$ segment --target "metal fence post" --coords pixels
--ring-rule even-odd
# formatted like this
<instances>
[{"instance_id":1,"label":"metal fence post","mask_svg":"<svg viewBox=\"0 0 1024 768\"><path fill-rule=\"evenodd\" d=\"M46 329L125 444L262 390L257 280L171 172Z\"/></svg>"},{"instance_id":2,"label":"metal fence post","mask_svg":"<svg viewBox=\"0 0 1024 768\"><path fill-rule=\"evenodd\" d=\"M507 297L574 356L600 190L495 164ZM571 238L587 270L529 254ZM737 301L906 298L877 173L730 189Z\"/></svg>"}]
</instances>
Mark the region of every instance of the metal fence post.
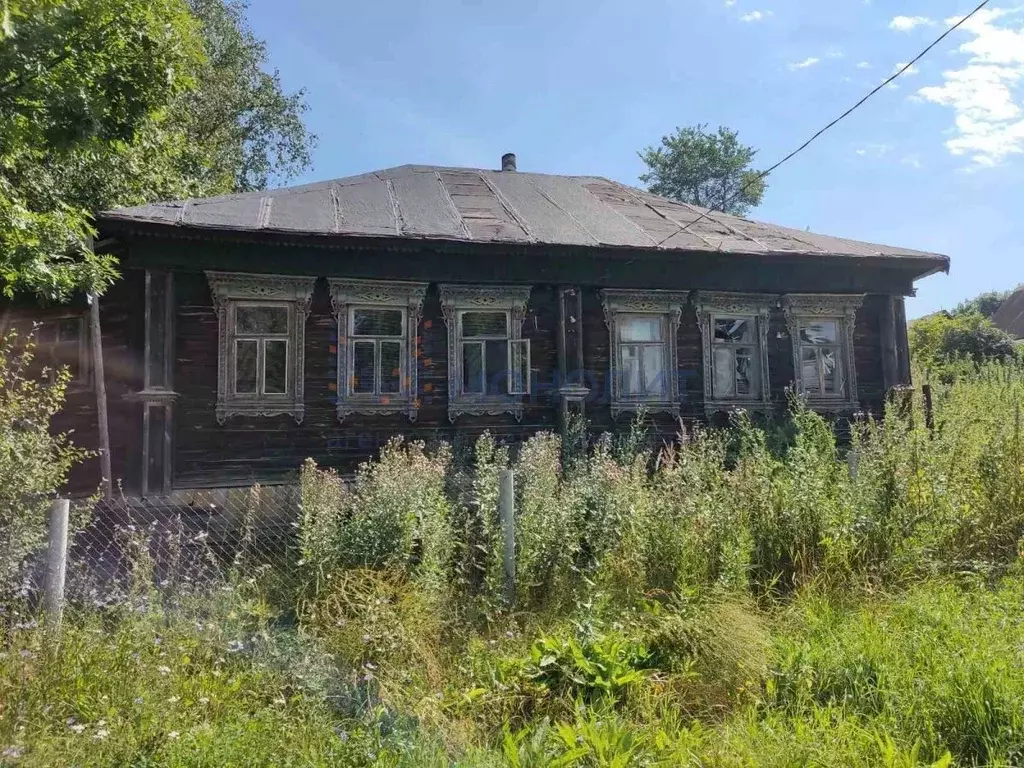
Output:
<instances>
[{"instance_id":1,"label":"metal fence post","mask_svg":"<svg viewBox=\"0 0 1024 768\"><path fill-rule=\"evenodd\" d=\"M514 482L512 470L502 470L500 474L499 501L500 520L503 537L504 596L507 605L512 605L515 600L516 587L515 580L515 526L514 503Z\"/></svg>"},{"instance_id":2,"label":"metal fence post","mask_svg":"<svg viewBox=\"0 0 1024 768\"><path fill-rule=\"evenodd\" d=\"M43 607L47 624L59 629L62 618L64 603L64 592L66 575L69 513L70 504L68 499L55 499L50 507L49 520L49 536Z\"/></svg>"}]
</instances>

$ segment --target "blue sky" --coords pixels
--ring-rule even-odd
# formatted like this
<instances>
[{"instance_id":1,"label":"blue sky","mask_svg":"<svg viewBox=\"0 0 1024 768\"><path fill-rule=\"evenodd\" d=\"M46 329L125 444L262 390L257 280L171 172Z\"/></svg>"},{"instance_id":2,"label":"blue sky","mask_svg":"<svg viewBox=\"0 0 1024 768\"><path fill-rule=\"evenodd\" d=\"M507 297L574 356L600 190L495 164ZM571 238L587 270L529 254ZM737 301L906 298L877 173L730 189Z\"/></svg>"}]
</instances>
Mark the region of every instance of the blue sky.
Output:
<instances>
[{"instance_id":1,"label":"blue sky","mask_svg":"<svg viewBox=\"0 0 1024 768\"><path fill-rule=\"evenodd\" d=\"M314 167L301 181L334 178L407 163L497 167L504 151L517 153L520 171L600 175L634 185L643 167L636 153L677 126L703 122L737 128L743 141L758 147L761 168L776 161L915 55L954 18L971 11L976 0L590 0L339 2L324 0L251 0L249 18L288 87L308 89L308 126L320 136ZM945 307L985 290L1012 288L1024 278L1024 8L1013 0L997 0L896 82L771 177L764 202L750 217L823 233L946 253L952 257L951 274L925 278L907 308L912 317Z\"/></svg>"}]
</instances>

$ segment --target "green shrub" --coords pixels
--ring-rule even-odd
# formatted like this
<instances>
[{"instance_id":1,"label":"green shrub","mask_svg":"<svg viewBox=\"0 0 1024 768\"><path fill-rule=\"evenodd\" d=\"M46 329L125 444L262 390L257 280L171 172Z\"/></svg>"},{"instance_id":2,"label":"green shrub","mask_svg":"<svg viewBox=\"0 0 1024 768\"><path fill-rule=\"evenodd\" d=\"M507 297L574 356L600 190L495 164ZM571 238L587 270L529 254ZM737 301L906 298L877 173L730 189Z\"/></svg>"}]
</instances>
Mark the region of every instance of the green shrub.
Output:
<instances>
[{"instance_id":1,"label":"green shrub","mask_svg":"<svg viewBox=\"0 0 1024 768\"><path fill-rule=\"evenodd\" d=\"M0 479L0 574L0 598L17 586L16 575L27 557L41 548L46 541L47 511L53 498L65 483L72 467L86 458L90 453L73 445L66 433L52 434L50 427L51 418L63 408L65 391L70 375L66 368L59 371L43 370L40 375L33 375L34 343L30 340L17 349L17 334L11 333L0 339Z\"/></svg>"}]
</instances>

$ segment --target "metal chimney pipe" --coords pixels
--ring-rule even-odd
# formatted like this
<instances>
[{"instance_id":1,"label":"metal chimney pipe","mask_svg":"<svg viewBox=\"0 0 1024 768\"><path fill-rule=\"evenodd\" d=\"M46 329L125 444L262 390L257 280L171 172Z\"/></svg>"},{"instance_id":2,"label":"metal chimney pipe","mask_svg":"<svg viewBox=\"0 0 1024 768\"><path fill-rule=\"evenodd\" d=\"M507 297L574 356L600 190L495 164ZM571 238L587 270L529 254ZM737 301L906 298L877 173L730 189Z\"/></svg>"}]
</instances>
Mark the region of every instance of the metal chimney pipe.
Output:
<instances>
[{"instance_id":1,"label":"metal chimney pipe","mask_svg":"<svg viewBox=\"0 0 1024 768\"><path fill-rule=\"evenodd\" d=\"M517 170L516 161L516 155L513 153L505 153L501 159L501 170L504 172L513 172Z\"/></svg>"}]
</instances>

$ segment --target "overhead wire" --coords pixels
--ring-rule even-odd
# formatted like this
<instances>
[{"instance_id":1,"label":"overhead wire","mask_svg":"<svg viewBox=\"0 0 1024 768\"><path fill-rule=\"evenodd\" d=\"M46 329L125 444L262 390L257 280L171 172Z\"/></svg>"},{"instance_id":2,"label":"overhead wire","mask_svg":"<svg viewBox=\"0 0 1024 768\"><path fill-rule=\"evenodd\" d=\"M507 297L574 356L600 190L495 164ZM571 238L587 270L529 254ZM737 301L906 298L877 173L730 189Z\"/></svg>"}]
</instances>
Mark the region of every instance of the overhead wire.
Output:
<instances>
[{"instance_id":1,"label":"overhead wire","mask_svg":"<svg viewBox=\"0 0 1024 768\"><path fill-rule=\"evenodd\" d=\"M858 109L875 95L912 68L918 62L950 35L983 9L992 0L983 0L977 7L950 27L906 64L876 87L843 113L819 130L802 144L773 165L742 184L740 189L724 201L720 207L714 206L701 213L698 217L684 226L677 234L687 231L690 227L716 212L723 212L729 205L746 192L749 187L765 178L806 149L824 134Z\"/></svg>"}]
</instances>

